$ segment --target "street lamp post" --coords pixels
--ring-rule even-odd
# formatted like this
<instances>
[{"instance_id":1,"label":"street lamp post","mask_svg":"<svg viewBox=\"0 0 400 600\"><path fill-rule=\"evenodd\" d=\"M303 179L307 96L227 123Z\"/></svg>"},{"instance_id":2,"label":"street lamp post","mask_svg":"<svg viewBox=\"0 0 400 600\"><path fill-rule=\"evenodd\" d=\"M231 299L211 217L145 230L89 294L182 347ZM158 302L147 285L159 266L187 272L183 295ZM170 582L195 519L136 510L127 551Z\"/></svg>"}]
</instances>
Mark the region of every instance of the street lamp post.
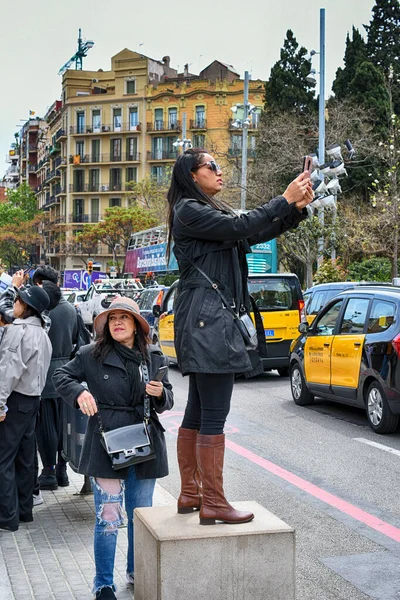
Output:
<instances>
[{"instance_id":1,"label":"street lamp post","mask_svg":"<svg viewBox=\"0 0 400 600\"><path fill-rule=\"evenodd\" d=\"M325 164L325 9L321 7L320 12L320 75L319 98L319 136L318 157L320 165ZM323 260L324 238L320 237L318 244L318 266L320 266ZM322 206L318 212L318 216L321 226L324 227L324 207Z\"/></svg>"},{"instance_id":2,"label":"street lamp post","mask_svg":"<svg viewBox=\"0 0 400 600\"><path fill-rule=\"evenodd\" d=\"M247 160L248 138L248 114L249 110L248 101L249 75L248 71L245 71L244 76L244 100L243 115L242 150L242 161L241 184L241 210L244 211L246 210L247 182Z\"/></svg>"}]
</instances>

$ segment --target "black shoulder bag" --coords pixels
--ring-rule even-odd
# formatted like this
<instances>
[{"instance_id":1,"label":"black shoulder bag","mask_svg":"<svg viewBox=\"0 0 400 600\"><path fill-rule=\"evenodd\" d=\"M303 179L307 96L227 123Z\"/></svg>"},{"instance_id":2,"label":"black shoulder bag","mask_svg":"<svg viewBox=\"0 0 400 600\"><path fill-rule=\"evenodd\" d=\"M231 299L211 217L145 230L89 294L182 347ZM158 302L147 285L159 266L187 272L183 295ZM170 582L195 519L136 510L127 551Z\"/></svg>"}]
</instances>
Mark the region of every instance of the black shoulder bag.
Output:
<instances>
[{"instance_id":1,"label":"black shoulder bag","mask_svg":"<svg viewBox=\"0 0 400 600\"><path fill-rule=\"evenodd\" d=\"M113 470L119 470L156 458L156 454L151 439L149 431L150 407L150 397L145 393L144 402L144 418L143 422L118 428L109 432L104 431L99 406L97 414L99 425L99 429L101 436L101 443L110 458ZM148 384L149 378L147 364L143 362L141 366L144 380ZM127 410L124 406L122 410ZM116 406L111 408L115 410Z\"/></svg>"},{"instance_id":2,"label":"black shoulder bag","mask_svg":"<svg viewBox=\"0 0 400 600\"><path fill-rule=\"evenodd\" d=\"M219 295L224 306L233 317L234 322L238 329L243 339L245 346L248 350L255 350L258 345L258 340L257 331L251 319L244 306L242 306L239 313L235 312L226 298L219 288L218 284L212 281L204 271L199 267L189 258L185 255L185 259L209 282L211 286Z\"/></svg>"}]
</instances>

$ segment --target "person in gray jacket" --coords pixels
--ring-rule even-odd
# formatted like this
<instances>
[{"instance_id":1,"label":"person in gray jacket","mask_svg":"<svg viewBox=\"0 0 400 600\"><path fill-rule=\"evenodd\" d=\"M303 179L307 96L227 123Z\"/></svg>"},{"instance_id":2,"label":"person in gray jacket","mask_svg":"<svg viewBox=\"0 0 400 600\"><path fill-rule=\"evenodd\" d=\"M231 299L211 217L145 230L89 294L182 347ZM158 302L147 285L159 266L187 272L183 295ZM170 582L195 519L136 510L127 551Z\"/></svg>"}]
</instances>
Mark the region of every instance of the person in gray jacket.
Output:
<instances>
[{"instance_id":1,"label":"person in gray jacket","mask_svg":"<svg viewBox=\"0 0 400 600\"><path fill-rule=\"evenodd\" d=\"M34 477L35 433L36 416L39 408L40 395L44 386L50 362L52 349L50 341L43 328L44 322L41 316L49 304L49 295L40 287L32 287L25 290L18 290L14 306L14 322L6 328L0 348L0 529L14 531L18 529L20 521L29 522L33 520L32 512Z\"/></svg>"}]
</instances>

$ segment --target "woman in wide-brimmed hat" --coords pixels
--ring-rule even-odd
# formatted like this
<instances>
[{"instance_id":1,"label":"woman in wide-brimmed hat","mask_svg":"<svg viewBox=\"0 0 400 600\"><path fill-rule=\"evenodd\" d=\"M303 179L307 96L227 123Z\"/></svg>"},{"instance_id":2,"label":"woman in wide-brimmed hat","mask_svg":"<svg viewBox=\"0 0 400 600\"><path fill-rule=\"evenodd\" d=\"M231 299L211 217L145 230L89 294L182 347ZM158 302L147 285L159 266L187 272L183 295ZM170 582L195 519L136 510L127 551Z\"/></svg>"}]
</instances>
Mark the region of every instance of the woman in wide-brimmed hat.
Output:
<instances>
[{"instance_id":1,"label":"woman in wide-brimmed hat","mask_svg":"<svg viewBox=\"0 0 400 600\"><path fill-rule=\"evenodd\" d=\"M62 397L89 417L79 468L79 472L91 477L96 511L96 521L94 537L94 550L96 571L93 589L96 598L112 599L116 597L113 573L118 527L123 521L124 515L122 506L124 498L128 521L127 583L134 583L133 524L133 511L135 507L151 506L155 480L168 474L167 455L163 429L156 415L172 408L173 404L172 388L166 374L162 382L152 380L160 367L167 365L167 360L159 349L149 346L149 325L141 315L137 303L126 297L117 297L110 305L109 309L99 314L93 323L97 337L96 343L81 348L74 359L56 371L53 378L56 389ZM110 459L100 442L99 425L96 413L100 411L103 428L108 431L143 421L145 392L151 397L151 427L156 458L118 471L113 471ZM143 375L146 366L151 380L146 385ZM81 383L86 382L88 390Z\"/></svg>"},{"instance_id":2,"label":"woman in wide-brimmed hat","mask_svg":"<svg viewBox=\"0 0 400 600\"><path fill-rule=\"evenodd\" d=\"M42 314L48 307L50 300L48 294L38 286L17 291L13 310L14 322L6 327L0 347L0 523L0 529L17 530L20 521L33 521L32 513L34 478L35 432L36 417L39 407L41 393L44 386L50 362L52 349L50 341L43 328L44 322Z\"/></svg>"}]
</instances>

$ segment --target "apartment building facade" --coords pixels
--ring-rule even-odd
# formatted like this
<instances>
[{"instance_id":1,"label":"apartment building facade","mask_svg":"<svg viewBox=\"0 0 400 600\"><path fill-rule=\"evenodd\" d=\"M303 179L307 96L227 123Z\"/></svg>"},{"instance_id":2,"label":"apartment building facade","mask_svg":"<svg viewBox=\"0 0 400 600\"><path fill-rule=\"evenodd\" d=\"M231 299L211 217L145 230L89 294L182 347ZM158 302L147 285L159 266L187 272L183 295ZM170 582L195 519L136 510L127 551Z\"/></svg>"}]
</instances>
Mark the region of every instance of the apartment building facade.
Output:
<instances>
[{"instance_id":1,"label":"apartment building facade","mask_svg":"<svg viewBox=\"0 0 400 600\"><path fill-rule=\"evenodd\" d=\"M46 211L45 238L41 259L62 271L71 268L83 268L88 257L76 242L76 233L83 230L86 224L96 223L103 219L107 208L117 206L128 206L131 183L151 176L162 182L181 150L175 143L184 137L191 139L192 145L208 148L228 171L228 180L234 183L240 170L240 162L242 131L233 125L231 108L243 102L243 81L231 66L215 61L198 75L190 74L186 65L183 74L171 68L168 55L158 62L138 53L125 49L111 58L111 71L90 71L68 70L63 76L61 100L51 106L37 130L35 155L27 153L31 162L21 163L21 171L29 177L29 184L36 189L39 207ZM263 101L264 81L250 81L249 101L259 109L253 116L249 132L250 157ZM114 249L99 244L90 257L101 270L107 270L112 261ZM26 140L28 151L34 145L30 138Z\"/></svg>"}]
</instances>

